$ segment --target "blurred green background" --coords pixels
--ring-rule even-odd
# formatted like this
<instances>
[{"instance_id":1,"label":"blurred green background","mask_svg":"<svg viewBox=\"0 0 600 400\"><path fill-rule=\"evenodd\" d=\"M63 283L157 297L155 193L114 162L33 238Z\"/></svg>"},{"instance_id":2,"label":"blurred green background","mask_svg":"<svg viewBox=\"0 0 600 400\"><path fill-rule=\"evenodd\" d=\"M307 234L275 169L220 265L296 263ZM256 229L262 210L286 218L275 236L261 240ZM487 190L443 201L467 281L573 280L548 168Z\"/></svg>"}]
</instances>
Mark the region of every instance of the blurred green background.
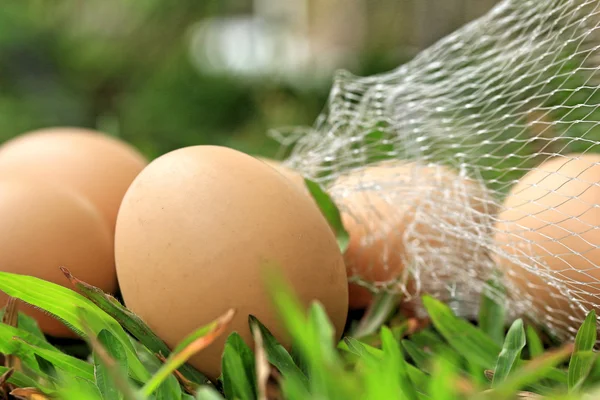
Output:
<instances>
[{"instance_id":1,"label":"blurred green background","mask_svg":"<svg viewBox=\"0 0 600 400\"><path fill-rule=\"evenodd\" d=\"M167 0L128 1L124 0L6 0L0 8L0 142L27 131L48 126L67 125L93 128L121 137L135 145L152 158L179 147L197 144L215 144L229 146L250 153L274 156L280 146L266 134L271 128L312 125L326 103L335 70L342 68L360 76L387 71L410 59L421 49L491 8L495 0L241 0L237 1Z\"/></svg>"}]
</instances>

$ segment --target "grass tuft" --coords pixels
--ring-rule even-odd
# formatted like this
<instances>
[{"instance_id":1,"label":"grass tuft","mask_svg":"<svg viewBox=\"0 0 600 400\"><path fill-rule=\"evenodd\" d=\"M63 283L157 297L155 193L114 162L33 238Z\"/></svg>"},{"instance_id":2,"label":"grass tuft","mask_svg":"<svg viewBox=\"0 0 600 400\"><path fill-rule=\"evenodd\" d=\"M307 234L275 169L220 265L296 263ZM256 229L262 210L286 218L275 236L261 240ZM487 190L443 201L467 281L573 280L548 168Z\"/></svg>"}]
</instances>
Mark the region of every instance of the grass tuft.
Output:
<instances>
[{"instance_id":1,"label":"grass tuft","mask_svg":"<svg viewBox=\"0 0 600 400\"><path fill-rule=\"evenodd\" d=\"M248 328L255 341L247 343L239 333L226 330L236 311L231 310L192 333L171 350L133 313L112 297L63 271L74 286L73 290L43 280L0 272L0 288L11 296L0 324L0 352L12 366L0 367L0 399L12 398L86 400L199 400L224 400L321 399L326 400L399 399L414 400L437 399L503 399L532 398L582 400L600 394L600 362L595 347L597 339L597 321L595 312L591 310L573 342L556 345L537 333L538 328L518 319L505 327L505 311L499 297L483 295L478 323L458 318L447 305L429 296L423 297L428 323L420 323L394 312L398 299L384 295L379 297L372 308L338 342L325 308L318 302L303 306L288 283L272 269L266 276L273 303L292 343L283 345L255 316L248 315ZM38 306L74 327L88 346L89 358L76 357L44 336L35 322L16 308L17 300ZM228 331L222 358L222 374L216 382L210 382L186 361Z\"/></svg>"}]
</instances>

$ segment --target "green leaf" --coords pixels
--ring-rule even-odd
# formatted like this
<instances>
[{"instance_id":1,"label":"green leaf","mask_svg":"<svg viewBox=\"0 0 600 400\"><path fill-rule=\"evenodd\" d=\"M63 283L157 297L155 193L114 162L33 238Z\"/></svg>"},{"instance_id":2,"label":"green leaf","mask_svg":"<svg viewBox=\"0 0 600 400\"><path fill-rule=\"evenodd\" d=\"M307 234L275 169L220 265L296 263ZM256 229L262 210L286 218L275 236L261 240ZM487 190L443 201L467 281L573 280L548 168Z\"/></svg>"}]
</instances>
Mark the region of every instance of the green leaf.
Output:
<instances>
[{"instance_id":1,"label":"green leaf","mask_svg":"<svg viewBox=\"0 0 600 400\"><path fill-rule=\"evenodd\" d=\"M139 342L132 338L131 341L140 360L147 370L152 374L156 373L160 369L163 364L157 356ZM176 375L170 375L157 389L155 396L156 399L164 399L177 398L184 396L180 384L175 376ZM199 385L191 381L186 384L190 385L189 389L195 392L199 386Z\"/></svg>"},{"instance_id":2,"label":"green leaf","mask_svg":"<svg viewBox=\"0 0 600 400\"><path fill-rule=\"evenodd\" d=\"M268 271L267 280L268 288L280 321L289 334L293 343L306 360L310 373L309 388L312 395L319 397L334 399L343 398L357 388L358 383L347 374L333 343L333 329L321 304L315 301L311 304L309 316L305 307L298 299L288 283L282 276L280 268L275 268ZM298 394L298 380L289 377L293 382L290 387L294 387L294 395Z\"/></svg>"},{"instance_id":3,"label":"green leaf","mask_svg":"<svg viewBox=\"0 0 600 400\"><path fill-rule=\"evenodd\" d=\"M520 359L521 353L526 344L526 338L522 319L517 319L511 326L508 332L501 352L498 357L492 382L492 387L496 387L500 383L504 381L513 370L516 364Z\"/></svg>"},{"instance_id":4,"label":"green leaf","mask_svg":"<svg viewBox=\"0 0 600 400\"><path fill-rule=\"evenodd\" d=\"M336 235L341 252L345 252L349 243L349 235L344 226L342 220L340 213L336 205L331 198L317 183L305 178L305 183L307 188L329 224L334 231Z\"/></svg>"},{"instance_id":5,"label":"green leaf","mask_svg":"<svg viewBox=\"0 0 600 400\"><path fill-rule=\"evenodd\" d=\"M101 359L97 351L93 351L94 370L95 382L102 396L105 400L122 399L123 395L114 384L107 366ZM125 350L119 340L107 330L103 329L98 335L98 341L106 351L109 356L115 361L115 364L109 368L119 368L121 374L126 374L128 370L127 365L127 356Z\"/></svg>"},{"instance_id":6,"label":"green leaf","mask_svg":"<svg viewBox=\"0 0 600 400\"><path fill-rule=\"evenodd\" d=\"M539 336L535 330L531 325L528 325L526 330L528 347L530 358L536 358L544 353L544 348L541 340Z\"/></svg>"},{"instance_id":7,"label":"green leaf","mask_svg":"<svg viewBox=\"0 0 600 400\"><path fill-rule=\"evenodd\" d=\"M494 399L503 400L513 399L519 390L527 386L535 383L546 377L556 366L566 360L573 350L574 345L567 345L557 350L548 352L543 355L532 360L519 369L519 373L509 375L503 383L493 389Z\"/></svg>"},{"instance_id":8,"label":"green leaf","mask_svg":"<svg viewBox=\"0 0 600 400\"><path fill-rule=\"evenodd\" d=\"M379 359L384 357L384 353L381 349L368 345L357 340L351 337L345 337L343 341L343 345L340 346L341 349L348 351L360 357L360 358L373 357Z\"/></svg>"},{"instance_id":9,"label":"green leaf","mask_svg":"<svg viewBox=\"0 0 600 400\"><path fill-rule=\"evenodd\" d=\"M386 292L383 292L376 295L373 302L356 328L350 335L358 339L360 339L377 332L390 316L395 307L398 303L398 296L394 294Z\"/></svg>"},{"instance_id":10,"label":"green leaf","mask_svg":"<svg viewBox=\"0 0 600 400\"><path fill-rule=\"evenodd\" d=\"M286 378L285 378L281 384L281 389L283 394L283 398L287 400L301 400L314 398L309 392L309 390L304 384L298 377L297 375L290 375Z\"/></svg>"},{"instance_id":11,"label":"green leaf","mask_svg":"<svg viewBox=\"0 0 600 400\"><path fill-rule=\"evenodd\" d=\"M223 355L222 365L223 373L223 389L226 398L231 399L249 400L254 398L252 391L241 357L231 347L226 345Z\"/></svg>"},{"instance_id":12,"label":"green leaf","mask_svg":"<svg viewBox=\"0 0 600 400\"><path fill-rule=\"evenodd\" d=\"M167 346L137 315L126 308L116 299L100 289L82 281L72 275L65 267L60 268L76 289L105 312L116 320L127 331L154 354L160 354L167 358L171 354L171 350ZM184 364L178 369L185 377L193 382L200 384L209 382L204 375L188 364Z\"/></svg>"},{"instance_id":13,"label":"green leaf","mask_svg":"<svg viewBox=\"0 0 600 400\"><path fill-rule=\"evenodd\" d=\"M224 400L224 398L213 388L209 386L203 386L197 391L195 399L198 400Z\"/></svg>"},{"instance_id":14,"label":"green leaf","mask_svg":"<svg viewBox=\"0 0 600 400\"><path fill-rule=\"evenodd\" d=\"M585 320L579 329L575 339L575 343L574 352L570 360L568 371L568 383L569 391L574 391L579 389L588 376L593 366L596 357L593 351L597 338L597 331L596 312L593 310L587 315Z\"/></svg>"},{"instance_id":15,"label":"green leaf","mask_svg":"<svg viewBox=\"0 0 600 400\"><path fill-rule=\"evenodd\" d=\"M58 372L55 366L49 361L37 354L35 354L35 358L39 366L40 371L52 380L56 380L58 376Z\"/></svg>"},{"instance_id":16,"label":"green leaf","mask_svg":"<svg viewBox=\"0 0 600 400\"><path fill-rule=\"evenodd\" d=\"M454 315L450 308L441 302L429 296L423 296L423 302L435 327L440 333L457 352L466 358L486 369L491 369L495 366L497 357L501 349L489 336L465 320L459 318Z\"/></svg>"},{"instance_id":17,"label":"green leaf","mask_svg":"<svg viewBox=\"0 0 600 400\"><path fill-rule=\"evenodd\" d=\"M39 384L31 378L23 373L19 371L13 371L11 376L8 378L8 382L13 384L19 387L32 387L36 388L41 389ZM4 374L10 369L0 365L0 375Z\"/></svg>"},{"instance_id":18,"label":"green leaf","mask_svg":"<svg viewBox=\"0 0 600 400\"><path fill-rule=\"evenodd\" d=\"M170 375L166 380L162 382L160 386L158 387L151 398L155 400L161 400L182 399L184 394L177 380L174 375Z\"/></svg>"},{"instance_id":19,"label":"green leaf","mask_svg":"<svg viewBox=\"0 0 600 400\"><path fill-rule=\"evenodd\" d=\"M255 370L253 360L251 354L249 361L247 350L251 352L243 340L238 334L234 332L228 338L225 347L222 359L222 374L223 388L226 398L231 399L250 400L255 398L256 388L253 384L255 381Z\"/></svg>"},{"instance_id":20,"label":"green leaf","mask_svg":"<svg viewBox=\"0 0 600 400\"><path fill-rule=\"evenodd\" d=\"M441 336L431 329L424 329L426 330L419 331L411 335L409 339L422 348L428 348L432 350L432 352L438 352L438 350L442 350L446 351L451 349L444 340Z\"/></svg>"},{"instance_id":21,"label":"green leaf","mask_svg":"<svg viewBox=\"0 0 600 400\"><path fill-rule=\"evenodd\" d=\"M591 351L580 351L574 354L571 360L571 363L575 362L577 366L573 373L575 376L579 375L579 378L571 377L570 367L569 370L569 391L576 393L581 389L584 384L586 384L595 362L598 360L598 353L590 350ZM572 361L574 357L576 360Z\"/></svg>"},{"instance_id":22,"label":"green leaf","mask_svg":"<svg viewBox=\"0 0 600 400\"><path fill-rule=\"evenodd\" d=\"M431 377L418 368L410 364L407 364L407 373L410 379L413 383L418 393L419 398L423 398L429 391L430 381Z\"/></svg>"},{"instance_id":23,"label":"green leaf","mask_svg":"<svg viewBox=\"0 0 600 400\"><path fill-rule=\"evenodd\" d=\"M405 336L409 330L410 326L410 320L404 320L401 322L397 322L392 325L388 325L394 335L397 340L401 340ZM360 340L365 343L370 344L379 343L380 339L378 331L369 335L361 337ZM352 334L348 336L353 336Z\"/></svg>"},{"instance_id":24,"label":"green leaf","mask_svg":"<svg viewBox=\"0 0 600 400\"><path fill-rule=\"evenodd\" d=\"M77 333L85 338L83 323L80 317L82 309L85 314L85 321L89 326L92 332L97 335L103 329L107 329L121 341L127 352L130 371L133 377L139 381L145 381L149 378L149 374L137 358L135 351L127 335L120 325L111 317L100 309L89 300L74 291L62 286L34 277L4 272L0 272L0 290L9 295L48 312L63 321Z\"/></svg>"},{"instance_id":25,"label":"green leaf","mask_svg":"<svg viewBox=\"0 0 600 400\"><path fill-rule=\"evenodd\" d=\"M268 361L278 369L284 378L289 378L293 375L307 389L309 385L308 380L306 376L296 365L287 350L280 344L276 340L268 329L257 319L251 315L249 317L249 324L252 330L252 326L257 326L261 333L263 340L263 344L267 357Z\"/></svg>"},{"instance_id":26,"label":"green leaf","mask_svg":"<svg viewBox=\"0 0 600 400\"><path fill-rule=\"evenodd\" d=\"M430 384L428 392L432 399L439 400L457 400L465 398L459 395L457 382L459 378L459 372L456 368L456 366L459 362L453 354L444 352L438 355L433 362L431 379L429 381Z\"/></svg>"},{"instance_id":27,"label":"green leaf","mask_svg":"<svg viewBox=\"0 0 600 400\"><path fill-rule=\"evenodd\" d=\"M142 400L142 397L137 394L134 386L128 378L126 371L122 367L109 353L108 351L100 341L100 335L95 336L90 328L84 322L87 316L85 310L80 309L81 319L82 326L86 335L86 339L92 348L94 362L101 365L102 370L107 373L102 378L108 378L125 400ZM102 340L110 345L114 345L114 336L112 339L109 334L102 334ZM122 356L119 350L112 350L120 359Z\"/></svg>"},{"instance_id":28,"label":"green leaf","mask_svg":"<svg viewBox=\"0 0 600 400\"><path fill-rule=\"evenodd\" d=\"M504 289L493 281L489 281L483 290L479 315L479 325L482 331L484 332L499 345L503 345L504 337L505 309L501 303L504 299Z\"/></svg>"},{"instance_id":29,"label":"green leaf","mask_svg":"<svg viewBox=\"0 0 600 400\"><path fill-rule=\"evenodd\" d=\"M64 372L57 375L57 390L54 394L53 398L64 400L104 400L98 389L92 382Z\"/></svg>"},{"instance_id":30,"label":"green leaf","mask_svg":"<svg viewBox=\"0 0 600 400\"><path fill-rule=\"evenodd\" d=\"M299 351L298 351L296 347L292 344L290 352L290 356L292 357L293 362L308 379L310 380L310 373L309 366L307 362L306 357Z\"/></svg>"},{"instance_id":31,"label":"green leaf","mask_svg":"<svg viewBox=\"0 0 600 400\"><path fill-rule=\"evenodd\" d=\"M384 326L381 330L382 346L385 356L385 361L387 361L385 371L390 374L392 379L399 379L400 387L400 392L409 400L417 400L418 396L415 390L407 370L407 365L396 340L393 335L390 329Z\"/></svg>"},{"instance_id":32,"label":"green leaf","mask_svg":"<svg viewBox=\"0 0 600 400\"><path fill-rule=\"evenodd\" d=\"M18 314L18 320L17 327L22 330L27 332L45 341L47 341L36 320L23 312L19 311ZM4 316L5 308L0 311L0 320Z\"/></svg>"},{"instance_id":33,"label":"green leaf","mask_svg":"<svg viewBox=\"0 0 600 400\"><path fill-rule=\"evenodd\" d=\"M424 371L429 371L431 364L431 356L421 349L411 341L407 340L402 340L402 345L417 367Z\"/></svg>"},{"instance_id":34,"label":"green leaf","mask_svg":"<svg viewBox=\"0 0 600 400\"><path fill-rule=\"evenodd\" d=\"M315 355L319 354L319 358L329 365L336 363L340 361L335 351L334 342L335 329L330 321L322 304L317 301L313 301L310 307L309 314L309 325L313 331L313 349L318 350Z\"/></svg>"},{"instance_id":35,"label":"green leaf","mask_svg":"<svg viewBox=\"0 0 600 400\"><path fill-rule=\"evenodd\" d=\"M59 350L50 345L45 339L41 339L36 335L18 328L4 324L0 324L0 353L7 355L15 355L28 367L33 370L39 370L38 364L34 356L35 352L18 340L14 340L15 337L19 337L28 343L43 348L53 351L59 352Z\"/></svg>"},{"instance_id":36,"label":"green leaf","mask_svg":"<svg viewBox=\"0 0 600 400\"><path fill-rule=\"evenodd\" d=\"M231 309L210 323L186 336L181 342L184 346L180 345L176 346L176 350L168 357L163 365L144 385L140 390L141 397L147 397L154 393L157 389L169 376L189 359L193 355L210 345L217 338L221 335L236 313Z\"/></svg>"},{"instance_id":37,"label":"green leaf","mask_svg":"<svg viewBox=\"0 0 600 400\"><path fill-rule=\"evenodd\" d=\"M73 376L77 376L90 381L94 380L93 366L86 362L61 352L40 347L31 344L19 338L15 338L34 353L48 361L58 368L63 370Z\"/></svg>"}]
</instances>

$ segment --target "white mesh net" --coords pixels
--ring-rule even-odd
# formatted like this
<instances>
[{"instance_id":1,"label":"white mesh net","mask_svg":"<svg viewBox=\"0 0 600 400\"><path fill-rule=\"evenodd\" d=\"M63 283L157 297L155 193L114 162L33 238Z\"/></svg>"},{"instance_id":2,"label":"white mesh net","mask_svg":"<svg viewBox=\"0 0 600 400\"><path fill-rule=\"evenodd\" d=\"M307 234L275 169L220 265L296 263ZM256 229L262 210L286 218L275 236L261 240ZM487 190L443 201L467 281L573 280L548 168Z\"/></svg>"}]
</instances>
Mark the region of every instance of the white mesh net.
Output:
<instances>
[{"instance_id":1,"label":"white mesh net","mask_svg":"<svg viewBox=\"0 0 600 400\"><path fill-rule=\"evenodd\" d=\"M346 256L350 280L373 290L393 290L410 296L429 293L457 305L457 311L468 316L473 313L486 282L500 272L512 316L526 314L561 338L571 337L586 312L600 304L600 166L595 166L600 148L600 4L598 0L505 0L483 17L456 31L396 70L376 76L358 77L344 71L337 73L327 107L314 126L291 139L282 132L275 132L284 145L294 144L285 164L326 187L340 208L352 240Z\"/></svg>"}]
</instances>

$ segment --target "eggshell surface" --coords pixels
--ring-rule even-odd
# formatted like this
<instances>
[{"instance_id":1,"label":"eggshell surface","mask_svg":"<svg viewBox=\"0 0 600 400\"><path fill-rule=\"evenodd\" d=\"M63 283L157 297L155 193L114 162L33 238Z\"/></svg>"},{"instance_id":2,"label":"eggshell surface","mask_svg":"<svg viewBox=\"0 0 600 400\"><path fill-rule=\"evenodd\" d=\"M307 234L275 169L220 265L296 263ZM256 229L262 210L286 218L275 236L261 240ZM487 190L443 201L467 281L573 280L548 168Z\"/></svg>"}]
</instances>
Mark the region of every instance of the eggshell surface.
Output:
<instances>
[{"instance_id":1,"label":"eggshell surface","mask_svg":"<svg viewBox=\"0 0 600 400\"><path fill-rule=\"evenodd\" d=\"M266 158L260 157L256 158L273 168L295 184L303 191L308 194L309 193L306 187L304 178L301 174L286 166L282 163L278 161Z\"/></svg>"},{"instance_id":2,"label":"eggshell surface","mask_svg":"<svg viewBox=\"0 0 600 400\"><path fill-rule=\"evenodd\" d=\"M491 233L491 214L493 210L493 202L485 187L477 181L466 177L461 177L452 169L439 165L426 165L400 160L390 160L367 166L363 169L341 175L332 185L329 190L340 210L343 224L350 236L350 241L344 257L349 277L357 277L368 284L384 286L395 281L404 284L404 294L414 294L415 287L404 265L416 256L427 260L432 264L443 263L442 256L456 263L482 256L482 251L467 238L463 239L460 234L464 231L476 236L478 227L488 225ZM362 285L352 282L349 289L350 297L350 308L358 309L368 307L373 297L370 291ZM407 243L415 242L416 249L407 249ZM452 234L446 232L445 224L448 231L461 232ZM436 253L440 259L433 258Z\"/></svg>"},{"instance_id":3,"label":"eggshell surface","mask_svg":"<svg viewBox=\"0 0 600 400\"><path fill-rule=\"evenodd\" d=\"M578 328L585 313L577 306L576 301L589 309L600 303L600 232L597 228L600 224L600 185L600 155L568 154L549 159L525 175L511 190L504 202L502 211L497 218L495 241L500 251L494 256L501 270L505 272L508 286L513 288L522 299L531 302L531 311L544 318L549 318L555 327L564 332Z\"/></svg>"},{"instance_id":4,"label":"eggshell surface","mask_svg":"<svg viewBox=\"0 0 600 400\"><path fill-rule=\"evenodd\" d=\"M117 283L114 262L112 236L105 221L89 201L76 193L60 186L21 177L0 179L0 218L2 222L0 230L0 270L35 277L71 288L70 284L58 267L64 266L68 268L75 276L110 293L115 293ZM57 337L76 337L73 332L56 319L21 302L18 308L35 318L44 332ZM0 304L5 305L8 297L2 292L0 296Z\"/></svg>"},{"instance_id":5,"label":"eggshell surface","mask_svg":"<svg viewBox=\"0 0 600 400\"><path fill-rule=\"evenodd\" d=\"M99 210L113 232L117 214L122 198L133 179L144 167L147 163L144 157L130 145L118 139L89 129L68 127L57 127L32 131L13 138L0 146L0 177L12 174L27 175L71 187L90 200Z\"/></svg>"},{"instance_id":6,"label":"eggshell surface","mask_svg":"<svg viewBox=\"0 0 600 400\"><path fill-rule=\"evenodd\" d=\"M323 304L334 325L337 338L341 335L346 320L348 303L347 283L343 260L334 236L316 205L307 196L303 196L291 182L259 160L234 150L215 146L192 146L168 153L151 162L134 181L124 198L117 222L115 245L118 277L126 306L139 315L172 349L188 334L234 307L237 313L227 331L212 344L191 359L193 365L213 380L220 374L221 356L226 338L230 332L237 331L250 346L253 340L248 326L248 314L256 315L285 346L290 344L273 308L264 283L263 266L276 264L305 305L316 299Z\"/></svg>"}]
</instances>

